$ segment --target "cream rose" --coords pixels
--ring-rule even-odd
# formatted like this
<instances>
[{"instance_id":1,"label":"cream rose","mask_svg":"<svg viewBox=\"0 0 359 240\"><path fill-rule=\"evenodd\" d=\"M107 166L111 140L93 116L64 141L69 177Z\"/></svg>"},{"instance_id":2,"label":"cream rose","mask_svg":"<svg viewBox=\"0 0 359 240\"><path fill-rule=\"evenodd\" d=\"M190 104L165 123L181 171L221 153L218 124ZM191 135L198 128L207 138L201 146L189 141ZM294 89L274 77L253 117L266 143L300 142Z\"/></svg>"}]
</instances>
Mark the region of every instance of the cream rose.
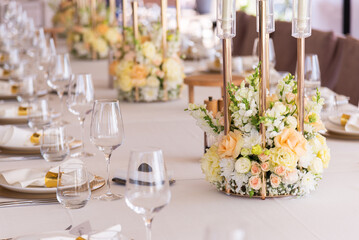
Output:
<instances>
[{"instance_id":1,"label":"cream rose","mask_svg":"<svg viewBox=\"0 0 359 240\"><path fill-rule=\"evenodd\" d=\"M151 60L155 57L156 53L156 51L155 47L153 43L149 41L147 41L142 44L142 54L147 58Z\"/></svg>"},{"instance_id":2,"label":"cream rose","mask_svg":"<svg viewBox=\"0 0 359 240\"><path fill-rule=\"evenodd\" d=\"M231 157L236 158L238 157L241 151L244 142L241 134L242 133L236 130L233 132L229 132L228 135L223 136L220 141L218 147L218 153L221 158Z\"/></svg>"},{"instance_id":3,"label":"cream rose","mask_svg":"<svg viewBox=\"0 0 359 240\"><path fill-rule=\"evenodd\" d=\"M278 175L274 174L271 174L270 177L270 182L272 187L275 188L279 187L280 183L281 183L281 179Z\"/></svg>"},{"instance_id":4,"label":"cream rose","mask_svg":"<svg viewBox=\"0 0 359 240\"><path fill-rule=\"evenodd\" d=\"M220 159L217 153L217 148L214 144L211 148L209 148L202 158L201 161L201 167L204 174L205 174L206 178L209 182L218 182L222 180L222 177L220 176L221 172L221 169L219 163L220 163Z\"/></svg>"},{"instance_id":5,"label":"cream rose","mask_svg":"<svg viewBox=\"0 0 359 240\"><path fill-rule=\"evenodd\" d=\"M248 173L251 169L251 163L250 159L249 159L245 157L242 157L238 159L235 163L235 170L239 173Z\"/></svg>"},{"instance_id":6,"label":"cream rose","mask_svg":"<svg viewBox=\"0 0 359 240\"><path fill-rule=\"evenodd\" d=\"M307 142L303 135L291 128L285 128L280 135L276 136L274 140L275 142L275 146L285 148L293 152L299 157L305 155L306 151L306 146Z\"/></svg>"},{"instance_id":7,"label":"cream rose","mask_svg":"<svg viewBox=\"0 0 359 240\"><path fill-rule=\"evenodd\" d=\"M269 155L265 154L266 153L261 153L258 157L261 162L264 162L269 160Z\"/></svg>"},{"instance_id":8,"label":"cream rose","mask_svg":"<svg viewBox=\"0 0 359 240\"><path fill-rule=\"evenodd\" d=\"M326 147L324 148L318 152L317 157L321 159L323 164L324 169L325 168L328 168L330 159L330 151L328 147Z\"/></svg>"},{"instance_id":9,"label":"cream rose","mask_svg":"<svg viewBox=\"0 0 359 240\"><path fill-rule=\"evenodd\" d=\"M323 173L323 164L321 159L317 157L315 157L312 161L310 166L309 167L309 171L310 171L314 174L319 174Z\"/></svg>"},{"instance_id":10,"label":"cream rose","mask_svg":"<svg viewBox=\"0 0 359 240\"><path fill-rule=\"evenodd\" d=\"M157 77L151 76L147 78L147 86L154 87L159 87L160 83L160 82Z\"/></svg>"},{"instance_id":11,"label":"cream rose","mask_svg":"<svg viewBox=\"0 0 359 240\"><path fill-rule=\"evenodd\" d=\"M298 159L296 155L293 152L286 148L276 148L278 147L270 149L270 155L269 153L270 158L269 161L270 165L270 169L274 170L276 167L281 166L287 168L285 169L290 171L296 168L297 163Z\"/></svg>"},{"instance_id":12,"label":"cream rose","mask_svg":"<svg viewBox=\"0 0 359 240\"><path fill-rule=\"evenodd\" d=\"M249 180L249 184L251 188L255 190L259 190L262 186L262 182L260 178L257 176L252 176Z\"/></svg>"}]
</instances>

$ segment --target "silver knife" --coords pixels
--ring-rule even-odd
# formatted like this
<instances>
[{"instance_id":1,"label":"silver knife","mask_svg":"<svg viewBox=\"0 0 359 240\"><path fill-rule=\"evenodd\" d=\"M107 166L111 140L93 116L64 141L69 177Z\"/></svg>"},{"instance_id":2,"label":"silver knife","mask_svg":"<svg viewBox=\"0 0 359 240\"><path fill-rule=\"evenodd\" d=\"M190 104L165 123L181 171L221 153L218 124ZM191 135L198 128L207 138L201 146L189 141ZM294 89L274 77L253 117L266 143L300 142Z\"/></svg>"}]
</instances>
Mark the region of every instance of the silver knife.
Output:
<instances>
[{"instance_id":1,"label":"silver knife","mask_svg":"<svg viewBox=\"0 0 359 240\"><path fill-rule=\"evenodd\" d=\"M17 161L32 160L39 160L44 158L40 155L32 155L16 156L1 156L0 154L0 161L3 162Z\"/></svg>"}]
</instances>

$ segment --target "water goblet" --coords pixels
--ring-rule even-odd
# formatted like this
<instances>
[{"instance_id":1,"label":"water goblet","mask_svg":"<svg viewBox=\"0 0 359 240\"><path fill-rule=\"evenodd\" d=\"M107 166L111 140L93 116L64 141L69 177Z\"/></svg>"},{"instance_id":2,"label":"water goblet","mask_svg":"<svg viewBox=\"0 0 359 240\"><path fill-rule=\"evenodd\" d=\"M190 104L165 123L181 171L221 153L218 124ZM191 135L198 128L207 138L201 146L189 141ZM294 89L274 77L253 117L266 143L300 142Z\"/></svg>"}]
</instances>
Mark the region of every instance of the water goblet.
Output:
<instances>
[{"instance_id":1,"label":"water goblet","mask_svg":"<svg viewBox=\"0 0 359 240\"><path fill-rule=\"evenodd\" d=\"M115 200L121 199L123 197L121 195L112 193L110 185L110 159L113 151L117 148L123 143L124 135L122 118L119 104L118 100L96 100L93 107L92 114L90 130L90 140L98 149L104 153L105 158L107 166L107 193L102 195L97 199L110 201Z\"/></svg>"},{"instance_id":2,"label":"water goblet","mask_svg":"<svg viewBox=\"0 0 359 240\"><path fill-rule=\"evenodd\" d=\"M164 161L161 150L153 148L146 148L148 149L134 150L131 153L127 174L125 198L127 206L137 213L141 215L145 223L147 240L151 240L151 227L154 214L158 212L170 202L171 195Z\"/></svg>"},{"instance_id":3,"label":"water goblet","mask_svg":"<svg viewBox=\"0 0 359 240\"><path fill-rule=\"evenodd\" d=\"M59 168L57 182L57 187L56 194L57 198L61 205L67 209L76 209L84 207L90 199L91 195L91 191L89 183L89 175L84 164L80 163L66 163L68 164L60 165Z\"/></svg>"},{"instance_id":4,"label":"water goblet","mask_svg":"<svg viewBox=\"0 0 359 240\"><path fill-rule=\"evenodd\" d=\"M56 125L50 126L44 127L42 131L41 138L41 142L40 151L45 160L50 162L53 161L61 161L67 158L70 152L69 147L66 136L65 130L65 126Z\"/></svg>"},{"instance_id":5,"label":"water goblet","mask_svg":"<svg viewBox=\"0 0 359 240\"><path fill-rule=\"evenodd\" d=\"M32 102L28 110L28 123L29 127L35 130L36 132L44 127L49 126L51 123L52 119L47 100L45 99L39 99Z\"/></svg>"},{"instance_id":6,"label":"water goblet","mask_svg":"<svg viewBox=\"0 0 359 240\"><path fill-rule=\"evenodd\" d=\"M81 137L82 143L81 152L74 154L78 157L88 157L93 155L84 151L84 123L86 115L91 112L94 100L94 89L91 74L73 74L70 81L67 101L67 105L70 112L77 116L80 123L81 129Z\"/></svg>"}]
</instances>

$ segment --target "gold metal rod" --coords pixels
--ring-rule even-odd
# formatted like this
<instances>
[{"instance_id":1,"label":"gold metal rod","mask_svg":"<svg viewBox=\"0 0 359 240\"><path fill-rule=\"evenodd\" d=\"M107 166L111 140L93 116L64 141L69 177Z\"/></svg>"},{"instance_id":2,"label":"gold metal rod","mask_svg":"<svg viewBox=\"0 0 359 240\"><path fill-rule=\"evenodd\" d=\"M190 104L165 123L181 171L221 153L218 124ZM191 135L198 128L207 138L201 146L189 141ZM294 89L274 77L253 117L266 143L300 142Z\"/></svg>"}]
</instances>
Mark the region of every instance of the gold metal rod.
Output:
<instances>
[{"instance_id":1,"label":"gold metal rod","mask_svg":"<svg viewBox=\"0 0 359 240\"><path fill-rule=\"evenodd\" d=\"M132 2L133 16L133 25L134 37L135 41L138 41L139 40L139 36L138 21L138 4L137 0L136 0Z\"/></svg>"},{"instance_id":2,"label":"gold metal rod","mask_svg":"<svg viewBox=\"0 0 359 240\"><path fill-rule=\"evenodd\" d=\"M298 90L297 95L297 105L298 111L297 116L298 128L298 132L300 132L304 135L304 67L305 47L305 38L298 38L297 43L297 65L298 63L297 70L297 86Z\"/></svg>"},{"instance_id":3,"label":"gold metal rod","mask_svg":"<svg viewBox=\"0 0 359 240\"><path fill-rule=\"evenodd\" d=\"M110 0L109 5L109 19L110 25L115 25L116 21L116 5L115 0Z\"/></svg>"},{"instance_id":4,"label":"gold metal rod","mask_svg":"<svg viewBox=\"0 0 359 240\"><path fill-rule=\"evenodd\" d=\"M265 46L265 53L267 57L266 56L267 62L267 64L265 66L266 69L264 79L266 79L266 89L269 90L270 86L270 68L269 51L269 33L266 33Z\"/></svg>"},{"instance_id":5,"label":"gold metal rod","mask_svg":"<svg viewBox=\"0 0 359 240\"><path fill-rule=\"evenodd\" d=\"M232 81L232 69L231 48L231 39L223 39L223 89L224 113L223 111L224 117L224 133L226 136L229 132L230 130L230 126L229 117L230 119L229 112L229 98L228 94L227 87Z\"/></svg>"},{"instance_id":6,"label":"gold metal rod","mask_svg":"<svg viewBox=\"0 0 359 240\"><path fill-rule=\"evenodd\" d=\"M181 0L176 0L176 15L177 27L177 31L180 32L180 27L181 11Z\"/></svg>"},{"instance_id":7,"label":"gold metal rod","mask_svg":"<svg viewBox=\"0 0 359 240\"><path fill-rule=\"evenodd\" d=\"M260 98L260 106L259 113L261 117L265 116L266 106L266 92L267 86L266 82L269 81L269 60L268 55L266 50L267 42L270 38L267 38L266 19L266 8L267 0L261 0L258 2L259 6L259 40L260 46L259 53L261 65L260 70L260 86L259 90ZM266 129L263 123L260 126L262 148L266 148ZM261 198L264 200L266 197L266 180L265 173L262 173L262 179Z\"/></svg>"},{"instance_id":8,"label":"gold metal rod","mask_svg":"<svg viewBox=\"0 0 359 240\"><path fill-rule=\"evenodd\" d=\"M161 16L162 34L162 51L163 61L166 59L167 55L167 0L161 0ZM163 100L165 101L168 99L167 84L165 80L163 82Z\"/></svg>"},{"instance_id":9,"label":"gold metal rod","mask_svg":"<svg viewBox=\"0 0 359 240\"><path fill-rule=\"evenodd\" d=\"M124 41L126 37L125 34L126 36L125 32L125 28L127 27L126 11L127 13L126 7L127 9L127 0L122 0L122 15L123 31L123 37Z\"/></svg>"}]
</instances>

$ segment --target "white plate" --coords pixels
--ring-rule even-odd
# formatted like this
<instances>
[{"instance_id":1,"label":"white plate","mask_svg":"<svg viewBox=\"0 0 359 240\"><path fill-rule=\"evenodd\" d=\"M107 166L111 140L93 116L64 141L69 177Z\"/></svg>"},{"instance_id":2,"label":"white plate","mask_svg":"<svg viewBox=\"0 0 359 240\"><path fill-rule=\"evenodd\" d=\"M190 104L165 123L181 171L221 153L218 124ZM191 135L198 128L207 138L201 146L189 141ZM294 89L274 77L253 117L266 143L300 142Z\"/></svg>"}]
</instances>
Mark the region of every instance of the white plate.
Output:
<instances>
[{"instance_id":1,"label":"white plate","mask_svg":"<svg viewBox=\"0 0 359 240\"><path fill-rule=\"evenodd\" d=\"M0 186L6 189L16 192L26 193L43 194L56 193L56 187L52 188L40 187L28 187L24 188L20 186L13 186L8 184L3 177L0 177ZM94 180L94 175L90 173L89 172L89 176L90 182Z\"/></svg>"},{"instance_id":2,"label":"white plate","mask_svg":"<svg viewBox=\"0 0 359 240\"><path fill-rule=\"evenodd\" d=\"M341 126L341 117L339 116L329 116L328 118L331 123Z\"/></svg>"},{"instance_id":3,"label":"white plate","mask_svg":"<svg viewBox=\"0 0 359 240\"><path fill-rule=\"evenodd\" d=\"M342 135L353 136L359 136L359 132L347 132L343 126L335 124L330 121L329 121L325 123L325 126L328 131L331 132Z\"/></svg>"},{"instance_id":4,"label":"white plate","mask_svg":"<svg viewBox=\"0 0 359 240\"><path fill-rule=\"evenodd\" d=\"M20 155L21 154L40 154L40 145L24 146L17 146L1 145L0 143L0 149L5 150L3 151L15 152ZM75 141L74 137L70 136L68 136L68 143L70 144ZM70 149L73 149L78 147L80 143L79 144L75 144L71 145Z\"/></svg>"}]
</instances>

